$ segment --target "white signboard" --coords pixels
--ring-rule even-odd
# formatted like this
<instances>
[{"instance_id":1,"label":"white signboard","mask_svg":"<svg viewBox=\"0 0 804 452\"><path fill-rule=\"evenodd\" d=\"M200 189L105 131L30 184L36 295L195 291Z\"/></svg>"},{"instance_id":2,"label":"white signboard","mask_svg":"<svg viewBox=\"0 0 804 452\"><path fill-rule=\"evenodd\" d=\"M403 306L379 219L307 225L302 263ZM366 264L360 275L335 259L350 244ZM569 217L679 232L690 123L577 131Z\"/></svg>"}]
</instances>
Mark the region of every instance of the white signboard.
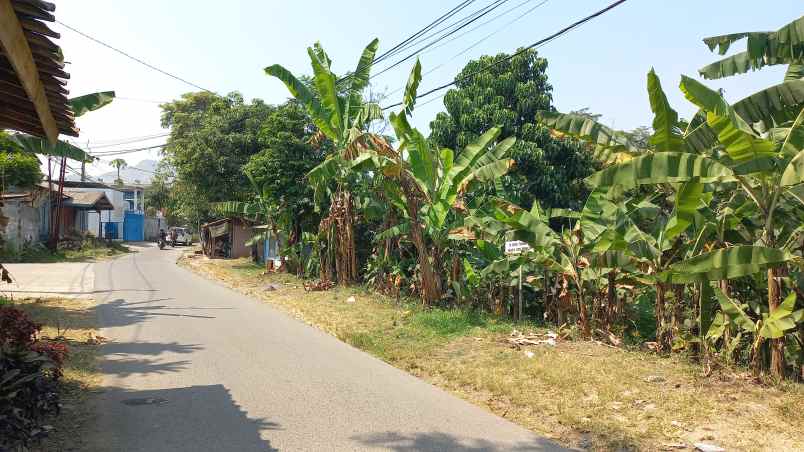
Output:
<instances>
[{"instance_id":1,"label":"white signboard","mask_svg":"<svg viewBox=\"0 0 804 452\"><path fill-rule=\"evenodd\" d=\"M522 241L505 241L505 254L520 254L524 252L528 251L532 249L529 245Z\"/></svg>"}]
</instances>

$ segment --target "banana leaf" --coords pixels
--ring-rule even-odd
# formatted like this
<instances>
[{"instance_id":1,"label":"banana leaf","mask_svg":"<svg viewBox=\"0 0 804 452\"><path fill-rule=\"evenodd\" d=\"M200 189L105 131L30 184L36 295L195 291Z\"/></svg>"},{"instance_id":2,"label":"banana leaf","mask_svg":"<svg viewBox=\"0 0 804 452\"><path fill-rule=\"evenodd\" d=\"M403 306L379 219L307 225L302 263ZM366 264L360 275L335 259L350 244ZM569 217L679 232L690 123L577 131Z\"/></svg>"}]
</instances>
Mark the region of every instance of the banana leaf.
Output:
<instances>
[{"instance_id":1,"label":"banana leaf","mask_svg":"<svg viewBox=\"0 0 804 452\"><path fill-rule=\"evenodd\" d=\"M14 134L10 136L10 140L20 148L24 152L42 155L47 155L57 157L64 157L81 162L92 162L95 158L80 148L64 141L58 140L55 144L51 144L47 139L25 134Z\"/></svg>"},{"instance_id":2,"label":"banana leaf","mask_svg":"<svg viewBox=\"0 0 804 452\"><path fill-rule=\"evenodd\" d=\"M759 246L743 245L714 250L671 265L665 273L665 277L674 283L679 284L732 279L761 272L771 266L775 266L794 259L794 255L785 250Z\"/></svg>"},{"instance_id":3,"label":"banana leaf","mask_svg":"<svg viewBox=\"0 0 804 452\"><path fill-rule=\"evenodd\" d=\"M69 104L76 118L88 112L96 110L112 102L115 97L115 91L108 91L89 94L69 99Z\"/></svg>"}]
</instances>

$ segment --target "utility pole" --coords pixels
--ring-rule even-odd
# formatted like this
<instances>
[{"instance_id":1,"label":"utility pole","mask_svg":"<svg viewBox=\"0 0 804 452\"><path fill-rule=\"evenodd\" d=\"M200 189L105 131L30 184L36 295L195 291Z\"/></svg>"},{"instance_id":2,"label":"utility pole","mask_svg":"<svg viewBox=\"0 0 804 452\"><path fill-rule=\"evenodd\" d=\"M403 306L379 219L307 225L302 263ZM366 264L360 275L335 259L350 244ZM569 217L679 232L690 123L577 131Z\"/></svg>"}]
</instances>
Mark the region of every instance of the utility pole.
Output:
<instances>
[{"instance_id":1,"label":"utility pole","mask_svg":"<svg viewBox=\"0 0 804 452\"><path fill-rule=\"evenodd\" d=\"M83 159L81 165L81 181L84 182L86 181L86 163ZM87 149L89 149L89 141L87 141Z\"/></svg>"}]
</instances>

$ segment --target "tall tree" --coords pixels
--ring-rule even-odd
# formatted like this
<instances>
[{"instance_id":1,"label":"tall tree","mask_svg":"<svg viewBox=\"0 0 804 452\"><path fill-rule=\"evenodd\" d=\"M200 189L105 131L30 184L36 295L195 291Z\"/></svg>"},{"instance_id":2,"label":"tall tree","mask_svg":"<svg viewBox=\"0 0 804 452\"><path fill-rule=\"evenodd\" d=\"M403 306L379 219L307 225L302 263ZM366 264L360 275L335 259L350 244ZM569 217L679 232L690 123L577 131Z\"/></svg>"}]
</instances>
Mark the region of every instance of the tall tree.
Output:
<instances>
[{"instance_id":1,"label":"tall tree","mask_svg":"<svg viewBox=\"0 0 804 452\"><path fill-rule=\"evenodd\" d=\"M485 131L493 127L501 127L501 136L515 136L518 140L510 153L516 166L496 184L497 193L527 208L537 199L546 207L581 207L585 192L582 179L594 172L594 162L591 156L572 140L552 137L548 128L536 122L535 117L537 110L552 110L552 86L548 83L546 59L539 57L536 51L528 51L507 61L501 61L510 56L503 53L493 56L485 56L469 62L455 78L460 82L444 97L445 113L439 113L431 124L431 139L440 147L459 149L474 141ZM488 68L475 76L464 78L484 68Z\"/></svg>"},{"instance_id":2,"label":"tall tree","mask_svg":"<svg viewBox=\"0 0 804 452\"><path fill-rule=\"evenodd\" d=\"M115 183L120 185L124 184L120 176L120 171L128 166L127 162L121 158L116 158L110 162L110 165L116 168L117 172L117 177Z\"/></svg>"},{"instance_id":3,"label":"tall tree","mask_svg":"<svg viewBox=\"0 0 804 452\"><path fill-rule=\"evenodd\" d=\"M250 184L241 170L249 158L261 150L260 131L265 120L274 108L257 99L247 104L239 93L232 93L224 97L205 92L184 94L181 99L162 105L162 126L172 130L167 145L163 151L175 174L173 195L176 201L177 209L175 213L186 221L194 223L208 219L212 216L210 203L232 200L243 200L248 196Z\"/></svg>"},{"instance_id":4,"label":"tall tree","mask_svg":"<svg viewBox=\"0 0 804 452\"><path fill-rule=\"evenodd\" d=\"M364 49L354 71L339 79L331 70L331 60L319 42L307 49L314 77L306 84L281 65L275 64L265 68L265 73L282 81L297 101L304 105L319 131L319 138L333 141L336 151L308 174L308 180L314 185L317 202L329 197L329 214L320 221L320 234L326 236L331 255L335 256L334 263L338 281L344 285L358 280L358 270L355 235L356 209L352 189L356 182L347 162L356 156L359 150L378 137L366 131L370 121L382 118L380 105L364 101L363 91L368 84L371 68L378 45L378 40L374 38ZM330 279L332 273L330 264L321 263L321 279Z\"/></svg>"},{"instance_id":5,"label":"tall tree","mask_svg":"<svg viewBox=\"0 0 804 452\"><path fill-rule=\"evenodd\" d=\"M310 141L317 131L304 107L294 99L280 106L268 116L260 132L260 136L264 147L259 153L252 155L243 170L252 177L261 190L261 194L269 202L278 208L282 218L273 219L288 233L289 244L294 244L300 237L302 230L311 230L311 226L319 220L314 210L313 191L306 179L307 174L316 166L321 163L332 146L328 140L315 147Z\"/></svg>"}]
</instances>

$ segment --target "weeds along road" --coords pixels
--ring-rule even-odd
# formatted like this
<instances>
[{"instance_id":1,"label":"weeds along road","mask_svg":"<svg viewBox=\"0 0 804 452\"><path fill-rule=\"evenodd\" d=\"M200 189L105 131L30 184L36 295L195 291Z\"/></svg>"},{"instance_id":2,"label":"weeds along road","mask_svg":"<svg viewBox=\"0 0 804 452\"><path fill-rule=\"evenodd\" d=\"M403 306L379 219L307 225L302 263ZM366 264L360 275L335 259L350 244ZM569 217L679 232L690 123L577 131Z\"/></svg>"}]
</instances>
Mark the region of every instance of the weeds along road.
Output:
<instances>
[{"instance_id":1,"label":"weeds along road","mask_svg":"<svg viewBox=\"0 0 804 452\"><path fill-rule=\"evenodd\" d=\"M96 451L323 451L327 450L522 451L562 450L558 446L480 408L476 407L347 345L275 309L208 281L174 264L180 251L153 247L115 260L95 264L95 279L101 335L111 340L99 352L104 391L95 400L97 419L86 434L90 449Z\"/></svg>"}]
</instances>

